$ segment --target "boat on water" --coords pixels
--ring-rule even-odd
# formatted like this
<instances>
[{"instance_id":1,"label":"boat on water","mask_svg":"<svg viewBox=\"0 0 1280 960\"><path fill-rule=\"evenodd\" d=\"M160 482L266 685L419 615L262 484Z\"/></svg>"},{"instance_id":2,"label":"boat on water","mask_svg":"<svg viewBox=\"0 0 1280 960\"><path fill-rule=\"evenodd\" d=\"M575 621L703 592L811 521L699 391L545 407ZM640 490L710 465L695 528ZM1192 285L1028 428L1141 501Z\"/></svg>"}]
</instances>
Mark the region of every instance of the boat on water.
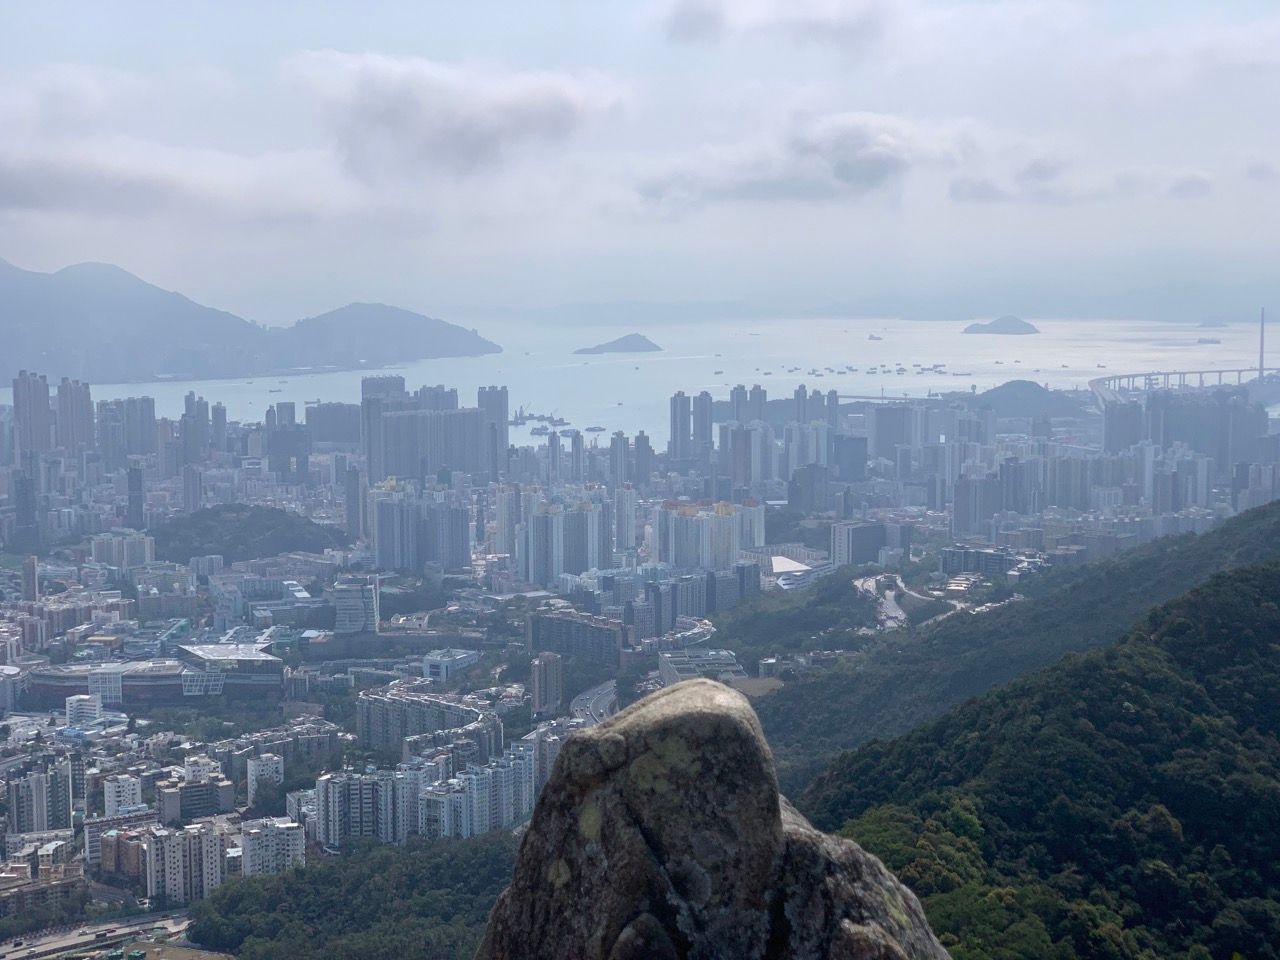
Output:
<instances>
[{"instance_id":1,"label":"boat on water","mask_svg":"<svg viewBox=\"0 0 1280 960\"><path fill-rule=\"evenodd\" d=\"M531 429L530 433L534 436L544 436L550 433L550 428L540 425Z\"/></svg>"},{"instance_id":2,"label":"boat on water","mask_svg":"<svg viewBox=\"0 0 1280 960\"><path fill-rule=\"evenodd\" d=\"M590 432L595 433L600 432L604 432L606 428L596 425L585 428L584 432Z\"/></svg>"},{"instance_id":3,"label":"boat on water","mask_svg":"<svg viewBox=\"0 0 1280 960\"><path fill-rule=\"evenodd\" d=\"M1221 344L1221 339L1210 337L1202 337L1197 339L1197 344L1202 345L1214 345Z\"/></svg>"},{"instance_id":4,"label":"boat on water","mask_svg":"<svg viewBox=\"0 0 1280 960\"><path fill-rule=\"evenodd\" d=\"M715 370L713 375L723 375L724 371L722 370Z\"/></svg>"},{"instance_id":5,"label":"boat on water","mask_svg":"<svg viewBox=\"0 0 1280 960\"><path fill-rule=\"evenodd\" d=\"M281 393L282 391L281 389L277 388L272 388L267 391L270 393Z\"/></svg>"},{"instance_id":6,"label":"boat on water","mask_svg":"<svg viewBox=\"0 0 1280 960\"><path fill-rule=\"evenodd\" d=\"M869 335L868 340L871 341L882 341L883 338L873 333Z\"/></svg>"}]
</instances>

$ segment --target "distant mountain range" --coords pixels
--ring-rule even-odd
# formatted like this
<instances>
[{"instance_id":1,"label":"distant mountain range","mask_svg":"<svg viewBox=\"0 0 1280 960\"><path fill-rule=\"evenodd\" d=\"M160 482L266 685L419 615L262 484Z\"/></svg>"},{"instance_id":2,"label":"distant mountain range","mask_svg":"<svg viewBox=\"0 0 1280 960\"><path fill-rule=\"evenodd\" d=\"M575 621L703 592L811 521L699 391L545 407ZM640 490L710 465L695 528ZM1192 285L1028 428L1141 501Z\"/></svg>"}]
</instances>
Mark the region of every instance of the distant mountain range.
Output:
<instances>
[{"instance_id":1,"label":"distant mountain range","mask_svg":"<svg viewBox=\"0 0 1280 960\"><path fill-rule=\"evenodd\" d=\"M86 262L51 273L28 272L0 259L0 383L24 368L56 378L67 376L100 383L246 376L308 368L355 369L429 358L472 356L501 352L501 348L472 330L385 304L354 303L281 329L264 327L227 312L204 306L178 293L162 290L113 265Z\"/></svg>"}]
</instances>

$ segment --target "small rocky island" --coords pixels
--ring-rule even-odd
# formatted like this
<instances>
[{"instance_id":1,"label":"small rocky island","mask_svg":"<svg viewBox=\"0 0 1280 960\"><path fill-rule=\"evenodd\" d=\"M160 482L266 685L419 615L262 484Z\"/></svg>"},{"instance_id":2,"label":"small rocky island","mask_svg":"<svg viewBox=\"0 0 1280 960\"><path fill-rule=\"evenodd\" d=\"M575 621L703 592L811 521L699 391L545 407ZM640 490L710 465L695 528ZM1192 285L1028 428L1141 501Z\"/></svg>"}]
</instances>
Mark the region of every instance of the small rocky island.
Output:
<instances>
[{"instance_id":1,"label":"small rocky island","mask_svg":"<svg viewBox=\"0 0 1280 960\"><path fill-rule=\"evenodd\" d=\"M608 342L576 350L574 354L591 355L613 353L628 353L657 352L663 349L639 333L632 333Z\"/></svg>"},{"instance_id":2,"label":"small rocky island","mask_svg":"<svg viewBox=\"0 0 1280 960\"><path fill-rule=\"evenodd\" d=\"M963 333L971 334L1018 335L1037 334L1041 332L1032 324L1012 315L1005 315L988 322L976 322L971 324L964 329Z\"/></svg>"},{"instance_id":3,"label":"small rocky island","mask_svg":"<svg viewBox=\"0 0 1280 960\"><path fill-rule=\"evenodd\" d=\"M850 841L818 832L779 794L771 755L753 710L741 693L709 680L690 680L655 693L597 727L573 735L562 748L522 842L511 885L497 901L476 960L910 960L949 960L930 929L917 899L875 858Z\"/></svg>"}]
</instances>

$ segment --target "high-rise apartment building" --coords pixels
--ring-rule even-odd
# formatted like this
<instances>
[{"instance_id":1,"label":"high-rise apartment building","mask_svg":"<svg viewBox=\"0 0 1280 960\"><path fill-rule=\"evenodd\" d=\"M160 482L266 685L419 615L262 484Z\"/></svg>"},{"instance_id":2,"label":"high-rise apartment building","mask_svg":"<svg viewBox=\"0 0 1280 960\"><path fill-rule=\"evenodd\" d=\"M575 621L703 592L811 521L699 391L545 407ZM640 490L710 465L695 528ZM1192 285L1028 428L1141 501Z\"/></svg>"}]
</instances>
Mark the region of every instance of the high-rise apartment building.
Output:
<instances>
[{"instance_id":1,"label":"high-rise apartment building","mask_svg":"<svg viewBox=\"0 0 1280 960\"><path fill-rule=\"evenodd\" d=\"M56 400L57 413L55 431L58 447L70 453L74 453L93 448L95 443L94 417L89 384L63 377L57 389Z\"/></svg>"},{"instance_id":2,"label":"high-rise apartment building","mask_svg":"<svg viewBox=\"0 0 1280 960\"><path fill-rule=\"evenodd\" d=\"M19 461L24 467L52 449L51 416L49 386L45 376L23 370L13 379L12 386L17 445Z\"/></svg>"},{"instance_id":3,"label":"high-rise apartment building","mask_svg":"<svg viewBox=\"0 0 1280 960\"><path fill-rule=\"evenodd\" d=\"M545 652L540 654L531 661L532 712L535 717L554 716L561 708L563 697L563 661L561 655L551 652Z\"/></svg>"},{"instance_id":4,"label":"high-rise apartment building","mask_svg":"<svg viewBox=\"0 0 1280 960\"><path fill-rule=\"evenodd\" d=\"M139 778L121 774L113 774L103 779L104 805L104 816L109 817L118 817L123 811L142 806L142 784Z\"/></svg>"},{"instance_id":5,"label":"high-rise apartment building","mask_svg":"<svg viewBox=\"0 0 1280 960\"><path fill-rule=\"evenodd\" d=\"M668 447L668 456L674 461L687 461L692 455L691 399L682 391L677 391L670 399L670 425Z\"/></svg>"}]
</instances>

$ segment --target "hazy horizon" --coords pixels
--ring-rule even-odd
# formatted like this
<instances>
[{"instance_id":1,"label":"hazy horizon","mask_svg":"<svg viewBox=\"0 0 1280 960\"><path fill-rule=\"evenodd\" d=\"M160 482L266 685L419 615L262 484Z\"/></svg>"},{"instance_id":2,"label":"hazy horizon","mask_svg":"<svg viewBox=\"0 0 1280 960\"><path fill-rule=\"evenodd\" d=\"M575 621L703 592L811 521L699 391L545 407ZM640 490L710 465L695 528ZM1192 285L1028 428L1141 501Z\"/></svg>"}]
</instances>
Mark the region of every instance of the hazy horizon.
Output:
<instances>
[{"instance_id":1,"label":"hazy horizon","mask_svg":"<svg viewBox=\"0 0 1280 960\"><path fill-rule=\"evenodd\" d=\"M880 0L669 0L640 4L550 5L535 19L504 3L467 8L377 2L358 11L221 4L162 9L128 3L96 8L50 3L3 10L0 116L10 134L0 149L0 256L23 269L50 271L88 260L115 264L151 283L264 324L279 325L354 301L380 301L459 322L507 313L552 321L567 308L640 304L657 323L691 305L730 304L761 314L934 318L1017 316L1251 320L1280 290L1274 269L1280 196L1276 127L1268 122L1280 83L1280 13L1268 4L915 2Z\"/></svg>"}]
</instances>

